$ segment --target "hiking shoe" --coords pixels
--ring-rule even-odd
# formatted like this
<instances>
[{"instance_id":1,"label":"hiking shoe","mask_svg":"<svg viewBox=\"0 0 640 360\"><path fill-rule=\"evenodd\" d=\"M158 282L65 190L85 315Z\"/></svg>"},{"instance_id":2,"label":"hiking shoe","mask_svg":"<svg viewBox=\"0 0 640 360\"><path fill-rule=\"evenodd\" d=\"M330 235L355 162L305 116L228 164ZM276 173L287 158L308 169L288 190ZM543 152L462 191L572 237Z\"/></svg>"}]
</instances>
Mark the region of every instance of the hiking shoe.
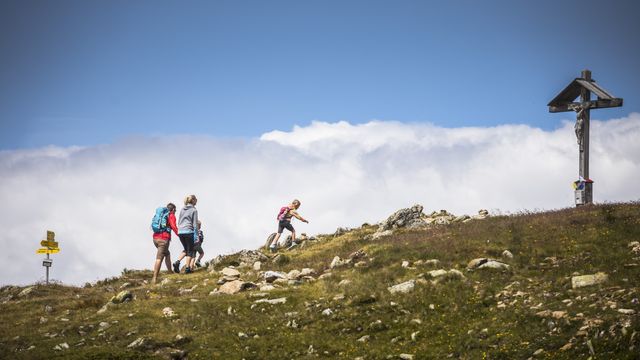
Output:
<instances>
[{"instance_id":1,"label":"hiking shoe","mask_svg":"<svg viewBox=\"0 0 640 360\"><path fill-rule=\"evenodd\" d=\"M198 268L202 267L201 263L198 261L195 263L196 268L197 267Z\"/></svg>"},{"instance_id":2,"label":"hiking shoe","mask_svg":"<svg viewBox=\"0 0 640 360\"><path fill-rule=\"evenodd\" d=\"M193 272L190 267L186 267L185 270L185 274L189 274Z\"/></svg>"},{"instance_id":3,"label":"hiking shoe","mask_svg":"<svg viewBox=\"0 0 640 360\"><path fill-rule=\"evenodd\" d=\"M173 271L176 273L180 273L180 262L177 261L173 263Z\"/></svg>"}]
</instances>

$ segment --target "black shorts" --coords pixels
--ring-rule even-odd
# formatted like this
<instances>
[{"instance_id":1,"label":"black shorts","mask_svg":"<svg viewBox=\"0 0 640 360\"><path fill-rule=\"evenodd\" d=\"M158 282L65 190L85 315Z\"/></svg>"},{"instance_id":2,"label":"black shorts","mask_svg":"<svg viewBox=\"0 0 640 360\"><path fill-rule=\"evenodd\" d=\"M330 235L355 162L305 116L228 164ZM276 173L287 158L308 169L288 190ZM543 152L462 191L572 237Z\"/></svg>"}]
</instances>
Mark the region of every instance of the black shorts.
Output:
<instances>
[{"instance_id":1,"label":"black shorts","mask_svg":"<svg viewBox=\"0 0 640 360\"><path fill-rule=\"evenodd\" d=\"M194 243L194 256L196 252L200 254L204 254L204 252L201 245L202 245L202 242L198 242Z\"/></svg>"},{"instance_id":2,"label":"black shorts","mask_svg":"<svg viewBox=\"0 0 640 360\"><path fill-rule=\"evenodd\" d=\"M179 237L184 249L186 256L193 257L195 253L194 248L194 236L193 232L188 234L179 234Z\"/></svg>"},{"instance_id":3,"label":"black shorts","mask_svg":"<svg viewBox=\"0 0 640 360\"><path fill-rule=\"evenodd\" d=\"M286 229L292 232L294 232L295 231L292 225L291 224L290 220L280 220L278 226L278 233L280 234L282 233L284 229Z\"/></svg>"}]
</instances>

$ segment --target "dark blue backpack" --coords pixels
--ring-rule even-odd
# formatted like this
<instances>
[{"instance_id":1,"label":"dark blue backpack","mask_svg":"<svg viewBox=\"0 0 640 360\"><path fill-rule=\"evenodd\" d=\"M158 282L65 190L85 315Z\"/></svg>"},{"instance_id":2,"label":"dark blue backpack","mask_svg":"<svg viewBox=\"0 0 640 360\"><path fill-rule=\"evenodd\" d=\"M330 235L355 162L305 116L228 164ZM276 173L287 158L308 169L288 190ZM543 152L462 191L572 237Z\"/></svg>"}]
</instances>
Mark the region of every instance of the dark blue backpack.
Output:
<instances>
[{"instance_id":1,"label":"dark blue backpack","mask_svg":"<svg viewBox=\"0 0 640 360\"><path fill-rule=\"evenodd\" d=\"M169 212L168 208L164 207L158 207L156 211L151 223L151 228L154 233L169 232L168 225L168 218Z\"/></svg>"}]
</instances>

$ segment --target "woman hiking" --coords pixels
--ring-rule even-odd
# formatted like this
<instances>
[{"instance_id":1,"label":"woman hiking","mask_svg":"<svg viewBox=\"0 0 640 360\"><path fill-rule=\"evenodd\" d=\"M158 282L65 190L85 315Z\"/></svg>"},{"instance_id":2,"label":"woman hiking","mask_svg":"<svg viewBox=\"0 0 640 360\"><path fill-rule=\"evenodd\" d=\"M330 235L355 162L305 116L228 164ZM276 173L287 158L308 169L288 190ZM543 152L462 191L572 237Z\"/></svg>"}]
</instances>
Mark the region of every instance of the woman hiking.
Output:
<instances>
[{"instance_id":1,"label":"woman hiking","mask_svg":"<svg viewBox=\"0 0 640 360\"><path fill-rule=\"evenodd\" d=\"M284 229L289 230L292 234L292 241L295 241L295 237L296 235L295 230L291 224L292 217L294 217L305 223L308 223L308 221L298 214L297 211L301 204L300 200L294 199L290 204L286 206L281 208L277 217L278 223L278 230L276 235L272 241L269 245L271 252L277 252L278 241Z\"/></svg>"},{"instance_id":2,"label":"woman hiking","mask_svg":"<svg viewBox=\"0 0 640 360\"><path fill-rule=\"evenodd\" d=\"M188 274L192 272L191 265L191 260L194 255L194 243L198 236L197 232L198 214L196 207L197 199L195 195L190 195L185 198L184 202L185 206L181 209L178 222L178 235L183 246L186 257L186 266L185 273ZM178 273L180 272L179 261L173 264L173 268L174 272Z\"/></svg>"},{"instance_id":3,"label":"woman hiking","mask_svg":"<svg viewBox=\"0 0 640 360\"><path fill-rule=\"evenodd\" d=\"M171 238L171 230L178 236L178 230L176 224L176 219L175 215L176 207L173 203L168 203L165 210L168 210L167 221L166 223L167 227L153 233L153 242L157 250L156 258L153 271L152 284L156 284L162 262L164 259L168 272L172 273L169 246Z\"/></svg>"}]
</instances>

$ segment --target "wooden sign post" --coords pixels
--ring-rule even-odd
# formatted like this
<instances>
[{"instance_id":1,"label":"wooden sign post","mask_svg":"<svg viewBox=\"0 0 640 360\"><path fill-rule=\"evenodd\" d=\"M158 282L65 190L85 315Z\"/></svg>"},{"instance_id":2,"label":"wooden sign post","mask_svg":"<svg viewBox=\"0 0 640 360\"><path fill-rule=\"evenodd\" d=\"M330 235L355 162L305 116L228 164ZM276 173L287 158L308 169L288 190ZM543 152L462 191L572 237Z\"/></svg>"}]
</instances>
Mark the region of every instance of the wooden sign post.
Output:
<instances>
[{"instance_id":1,"label":"wooden sign post","mask_svg":"<svg viewBox=\"0 0 640 360\"><path fill-rule=\"evenodd\" d=\"M590 109L606 108L611 107L621 107L623 103L623 98L616 98L596 84L592 78L590 70L583 70L580 78L576 78L549 103L549 112L553 113L558 112L575 111L576 115L575 134L576 134L579 151L579 179L574 183L575 191L575 200L576 206L593 204L593 182L589 177L589 143L590 121ZM598 97L594 100L591 99L592 94ZM580 97L580 102L573 102L578 97Z\"/></svg>"}]
</instances>

